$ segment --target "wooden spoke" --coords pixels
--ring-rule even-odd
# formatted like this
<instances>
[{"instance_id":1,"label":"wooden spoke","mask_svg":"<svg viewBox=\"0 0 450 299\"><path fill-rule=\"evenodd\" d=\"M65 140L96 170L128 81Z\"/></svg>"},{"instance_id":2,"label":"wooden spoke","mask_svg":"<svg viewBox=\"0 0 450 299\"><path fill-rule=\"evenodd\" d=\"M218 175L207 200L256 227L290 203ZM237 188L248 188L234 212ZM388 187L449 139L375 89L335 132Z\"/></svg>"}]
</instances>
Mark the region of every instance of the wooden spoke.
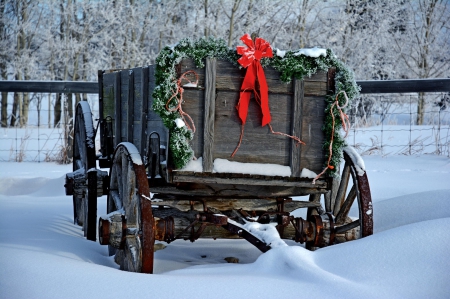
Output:
<instances>
[{"instance_id":1,"label":"wooden spoke","mask_svg":"<svg viewBox=\"0 0 450 299\"><path fill-rule=\"evenodd\" d=\"M357 195L356 192L356 187L354 184L348 194L346 199L336 216L336 224L340 224L344 223L347 216L352 206Z\"/></svg>"},{"instance_id":2,"label":"wooden spoke","mask_svg":"<svg viewBox=\"0 0 450 299\"><path fill-rule=\"evenodd\" d=\"M78 171L78 174L84 176L85 180L88 180L88 173L89 169L96 168L95 141L95 135L93 129L93 123L91 111L87 102L79 102L76 108L73 144L73 172ZM91 175L91 180L95 180L95 182L87 183L82 193L73 194L74 223L83 226L84 235L88 240L96 241L96 219L97 213L96 209L97 203L97 195L96 176Z\"/></svg>"},{"instance_id":3,"label":"wooden spoke","mask_svg":"<svg viewBox=\"0 0 450 299\"><path fill-rule=\"evenodd\" d=\"M343 171L341 175L341 178L338 190L336 194L335 205L333 211L335 215L338 213L342 205L343 205L346 192L349 181L350 175L350 165L347 163L345 163Z\"/></svg>"},{"instance_id":4,"label":"wooden spoke","mask_svg":"<svg viewBox=\"0 0 450 299\"><path fill-rule=\"evenodd\" d=\"M346 232L359 226L360 225L359 220L358 220L351 222L345 225L340 226L336 228L335 233L337 234L341 234Z\"/></svg>"},{"instance_id":5,"label":"wooden spoke","mask_svg":"<svg viewBox=\"0 0 450 299\"><path fill-rule=\"evenodd\" d=\"M130 155L130 152L137 152L136 147L130 143L121 143L116 148L112 162L110 174L110 188L108 196L108 214L117 211L125 216L126 222L126 231L122 245L118 249L109 245L109 251L110 255L116 254L115 259L120 266L121 270L133 272L153 273L153 255L154 239L153 224L154 220L152 214L150 198L150 194L147 177L144 166L140 160L135 154Z\"/></svg>"}]
</instances>

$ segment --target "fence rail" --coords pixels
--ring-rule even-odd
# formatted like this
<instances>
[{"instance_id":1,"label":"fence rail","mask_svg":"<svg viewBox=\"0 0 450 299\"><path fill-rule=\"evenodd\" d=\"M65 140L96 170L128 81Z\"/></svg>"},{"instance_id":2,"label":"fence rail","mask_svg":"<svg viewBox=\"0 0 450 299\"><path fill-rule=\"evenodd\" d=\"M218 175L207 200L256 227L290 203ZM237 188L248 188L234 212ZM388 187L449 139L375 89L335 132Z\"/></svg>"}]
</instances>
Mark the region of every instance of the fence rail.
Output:
<instances>
[{"instance_id":1,"label":"fence rail","mask_svg":"<svg viewBox=\"0 0 450 299\"><path fill-rule=\"evenodd\" d=\"M426 112L427 125L419 126L414 124L417 102L417 93L425 93L437 99L442 99L450 95L450 79L416 79L412 80L356 81L361 88L361 99L370 99L379 106L371 114L371 119L362 123L360 118L355 111L355 105L347 110L352 120L352 129L347 142L364 154L414 154L419 152L450 155L450 111L434 106ZM58 160L67 143L64 132L64 124L59 128L50 128L50 107L46 110L41 108L42 115L49 114L49 124L43 124L39 121L34 126L30 120L27 127L1 128L0 135L0 161L47 161ZM98 92L99 86L97 82L49 81L0 81L0 92L17 93L75 94L80 93L91 94L91 104L94 115L94 119L98 118ZM39 119L40 111L36 115ZM447 105L450 106L450 98Z\"/></svg>"},{"instance_id":2,"label":"fence rail","mask_svg":"<svg viewBox=\"0 0 450 299\"><path fill-rule=\"evenodd\" d=\"M394 80L373 80L355 81L361 88L360 94L384 93L431 92L450 92L450 79L442 78L444 79L416 79ZM86 93L97 94L99 90L98 82L59 81L0 81L0 91L5 92L25 92L48 93Z\"/></svg>"}]
</instances>

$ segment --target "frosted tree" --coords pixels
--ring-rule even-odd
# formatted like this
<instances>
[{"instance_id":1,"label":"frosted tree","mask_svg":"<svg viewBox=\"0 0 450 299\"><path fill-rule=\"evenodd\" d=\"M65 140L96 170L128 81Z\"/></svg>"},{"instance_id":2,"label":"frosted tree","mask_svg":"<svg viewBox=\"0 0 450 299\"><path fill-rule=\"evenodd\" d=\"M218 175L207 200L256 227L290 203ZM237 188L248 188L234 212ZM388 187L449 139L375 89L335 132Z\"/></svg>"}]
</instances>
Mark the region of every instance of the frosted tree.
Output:
<instances>
[{"instance_id":1,"label":"frosted tree","mask_svg":"<svg viewBox=\"0 0 450 299\"><path fill-rule=\"evenodd\" d=\"M397 32L395 42L396 48L405 66L405 77L412 78L427 78L450 77L450 5L449 1L443 0L420 0L411 2L407 1L405 5L407 20L404 30ZM417 110L417 117L416 122L420 125L424 123L425 101L425 95L420 92Z\"/></svg>"}]
</instances>

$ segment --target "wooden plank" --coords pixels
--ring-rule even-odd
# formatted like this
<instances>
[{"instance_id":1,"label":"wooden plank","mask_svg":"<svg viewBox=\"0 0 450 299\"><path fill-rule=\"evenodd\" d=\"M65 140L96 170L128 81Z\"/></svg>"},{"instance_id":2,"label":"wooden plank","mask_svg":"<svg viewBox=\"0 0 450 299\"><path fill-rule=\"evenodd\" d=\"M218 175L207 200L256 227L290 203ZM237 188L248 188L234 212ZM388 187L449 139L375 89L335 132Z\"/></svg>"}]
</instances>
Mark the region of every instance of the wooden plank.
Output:
<instances>
[{"instance_id":1,"label":"wooden plank","mask_svg":"<svg viewBox=\"0 0 450 299\"><path fill-rule=\"evenodd\" d=\"M301 133L302 131L302 105L304 97L303 91L304 91L304 80L294 80L294 97L292 103L292 119L291 117L292 124L291 135L298 137L303 141ZM300 165L300 160L302 145L297 143L295 140L291 140L290 166L293 177L299 177L301 172Z\"/></svg>"},{"instance_id":2,"label":"wooden plank","mask_svg":"<svg viewBox=\"0 0 450 299\"><path fill-rule=\"evenodd\" d=\"M248 115L244 130L243 140L239 149L235 156L231 159L231 155L238 144L241 130L241 122L239 118L235 107L239 98L239 92L222 91L217 93L215 117L215 130L214 153L214 158L220 158L241 162L264 163L278 164L287 166L289 165L290 143L290 139L286 137L272 134L267 126L261 128L261 108L253 98L250 102ZM269 105L271 112L273 130L289 134L291 130L290 123L286 121L291 116L291 103L292 99L290 95L274 94L269 97Z\"/></svg>"},{"instance_id":3,"label":"wooden plank","mask_svg":"<svg viewBox=\"0 0 450 299\"><path fill-rule=\"evenodd\" d=\"M274 178L272 179L260 179L256 176L246 178L234 177L203 176L187 175L179 171L173 172L173 183L183 183L187 182L207 184L215 184L238 185L268 186L302 187L303 188L326 188L328 184L324 181L317 181L315 185L312 184L312 180L307 180L295 181L278 179Z\"/></svg>"},{"instance_id":4,"label":"wooden plank","mask_svg":"<svg viewBox=\"0 0 450 299\"><path fill-rule=\"evenodd\" d=\"M204 110L203 155L203 172L213 172L213 166L214 130L215 110L216 92L215 86L216 70L216 58L209 58L206 60L205 79L205 106Z\"/></svg>"},{"instance_id":5,"label":"wooden plank","mask_svg":"<svg viewBox=\"0 0 450 299\"><path fill-rule=\"evenodd\" d=\"M127 140L125 140L134 144L133 133L135 114L134 115L135 101L135 83L134 85L135 79L135 70L128 70L128 81L129 79L128 88L128 98L127 109L128 107L127 114L127 121L126 125L127 133Z\"/></svg>"},{"instance_id":6,"label":"wooden plank","mask_svg":"<svg viewBox=\"0 0 450 299\"><path fill-rule=\"evenodd\" d=\"M94 94L98 94L99 90L98 82L65 81L50 81L28 80L21 81L9 80L0 80L0 91L5 92L25 92L48 93L79 93Z\"/></svg>"},{"instance_id":7,"label":"wooden plank","mask_svg":"<svg viewBox=\"0 0 450 299\"><path fill-rule=\"evenodd\" d=\"M155 89L156 85L155 71L156 67L155 65L148 66L148 83L143 86L147 86L148 91L147 92L148 111L147 116L146 131L148 136L154 132L158 133L160 140L160 148L163 147L164 157L160 158L162 161L168 157L168 152L169 148L168 144L169 138L169 133L168 129L164 126L163 122L159 115L153 110L153 93ZM143 153L147 153L149 151L148 146L148 137L146 137L145 148ZM166 182L170 181L169 172L165 171L165 178Z\"/></svg>"},{"instance_id":8,"label":"wooden plank","mask_svg":"<svg viewBox=\"0 0 450 299\"><path fill-rule=\"evenodd\" d=\"M303 101L302 110L302 123L301 127L302 129L301 138L307 145L302 145L301 152L300 169L306 168L317 173L320 173L324 167L325 157L323 148L324 136L322 128L325 118L324 112L326 105L326 103L322 97L311 97L305 96Z\"/></svg>"},{"instance_id":9,"label":"wooden plank","mask_svg":"<svg viewBox=\"0 0 450 299\"><path fill-rule=\"evenodd\" d=\"M406 80L385 80L377 81L373 80L361 81L357 81L356 84L361 86L360 94L377 93L399 93L422 92L450 92L450 79L410 79Z\"/></svg>"},{"instance_id":10,"label":"wooden plank","mask_svg":"<svg viewBox=\"0 0 450 299\"><path fill-rule=\"evenodd\" d=\"M129 104L128 100L129 94L129 83L130 79L128 70L120 71L121 82L120 80L121 85L120 102L120 120L121 120L119 128L120 130L120 142L124 142L128 141L128 130Z\"/></svg>"},{"instance_id":11,"label":"wooden plank","mask_svg":"<svg viewBox=\"0 0 450 299\"><path fill-rule=\"evenodd\" d=\"M311 188L291 186L275 186L261 185L221 184L204 184L200 182L190 182L186 183L177 183L177 188L173 185L157 186L152 187L152 193L157 193L176 196L186 196L186 194L193 196L211 196L223 198L273 198L297 196L301 196L319 193L322 194L328 191L327 187L319 188L315 185Z\"/></svg>"},{"instance_id":12,"label":"wooden plank","mask_svg":"<svg viewBox=\"0 0 450 299\"><path fill-rule=\"evenodd\" d=\"M305 79L304 90L304 95L307 96L325 96L328 94L327 89L327 82L317 81L306 81Z\"/></svg>"},{"instance_id":13,"label":"wooden plank","mask_svg":"<svg viewBox=\"0 0 450 299\"><path fill-rule=\"evenodd\" d=\"M194 89L185 89L183 95L183 99L182 110L186 113L191 117L195 127L196 127L196 133L194 133L193 139L190 143L196 157L202 156L203 151L203 140L204 136L202 130L204 127L204 114L205 106L204 102L205 98L204 94L205 92L204 90ZM191 126L188 119L186 117L186 122Z\"/></svg>"},{"instance_id":14,"label":"wooden plank","mask_svg":"<svg viewBox=\"0 0 450 299\"><path fill-rule=\"evenodd\" d=\"M302 79L306 82L311 82L315 81L320 82L327 82L328 80L328 75L327 77L328 72L322 70L318 70L314 75L313 73L310 77L306 76Z\"/></svg>"},{"instance_id":15,"label":"wooden plank","mask_svg":"<svg viewBox=\"0 0 450 299\"><path fill-rule=\"evenodd\" d=\"M115 95L116 73L110 73L108 74L102 74L102 102L99 104L102 108L102 112L101 116L104 120L108 115L114 118L115 108Z\"/></svg>"},{"instance_id":16,"label":"wooden plank","mask_svg":"<svg viewBox=\"0 0 450 299\"><path fill-rule=\"evenodd\" d=\"M146 115L146 110L143 106L147 106L147 97L144 98L144 93L143 68L140 67L132 69L133 75L133 103L132 101L133 109L132 118L130 122L131 129L132 133L132 142L137 148L142 155L144 152L144 145L146 138L142 139L142 136L145 135L145 131Z\"/></svg>"},{"instance_id":17,"label":"wooden plank","mask_svg":"<svg viewBox=\"0 0 450 299\"><path fill-rule=\"evenodd\" d=\"M155 65L150 65L148 71L149 69L148 84L148 113L147 126L146 131L148 131L148 135L153 132L157 132L160 136L160 140L161 144L167 147L168 141L168 137L169 133L167 129L164 125L160 117L153 109L153 93L155 89L156 85L155 70Z\"/></svg>"},{"instance_id":18,"label":"wooden plank","mask_svg":"<svg viewBox=\"0 0 450 299\"><path fill-rule=\"evenodd\" d=\"M145 155L146 151L145 152L147 140L147 132L146 127L147 123L148 103L149 91L148 87L149 81L149 68L147 67L142 68L141 88L142 98L141 121L141 133L140 137L141 141L141 145L140 149L141 155Z\"/></svg>"},{"instance_id":19,"label":"wooden plank","mask_svg":"<svg viewBox=\"0 0 450 299\"><path fill-rule=\"evenodd\" d=\"M121 72L116 72L115 75L114 97L115 99L115 112L114 116L115 120L114 127L114 132L115 138L114 147L118 145L121 142L122 138L121 134L122 134L121 128L122 120L122 113L121 96L122 92L121 87Z\"/></svg>"},{"instance_id":20,"label":"wooden plank","mask_svg":"<svg viewBox=\"0 0 450 299\"><path fill-rule=\"evenodd\" d=\"M417 79L395 80L360 80L356 81L357 85L361 86L360 94L377 93L397 93L430 92L450 92L450 79L446 78L440 78L436 79ZM64 81L47 81L29 80L23 81L5 80L0 82L0 91L7 92L25 92L58 93L81 93L98 94L98 82ZM203 78L202 83L203 84L204 76ZM235 65L234 67L238 69Z\"/></svg>"}]
</instances>

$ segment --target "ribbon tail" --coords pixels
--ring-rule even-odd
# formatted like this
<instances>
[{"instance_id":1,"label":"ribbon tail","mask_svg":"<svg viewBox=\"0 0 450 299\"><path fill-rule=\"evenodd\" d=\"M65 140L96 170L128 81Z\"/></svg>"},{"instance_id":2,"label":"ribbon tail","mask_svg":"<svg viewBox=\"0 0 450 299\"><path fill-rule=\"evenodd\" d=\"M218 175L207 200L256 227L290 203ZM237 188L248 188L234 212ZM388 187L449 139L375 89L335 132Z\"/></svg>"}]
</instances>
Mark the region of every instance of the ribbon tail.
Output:
<instances>
[{"instance_id":1,"label":"ribbon tail","mask_svg":"<svg viewBox=\"0 0 450 299\"><path fill-rule=\"evenodd\" d=\"M265 76L264 71L262 67L258 62L257 64L257 75L259 83L261 107L262 115L262 126L264 126L271 122L271 118L269 106L268 93L268 87Z\"/></svg>"},{"instance_id":2,"label":"ribbon tail","mask_svg":"<svg viewBox=\"0 0 450 299\"><path fill-rule=\"evenodd\" d=\"M240 96L238 104L236 107L238 111L239 118L240 118L243 125L244 123L245 125L248 112L248 109L250 101L251 93L249 92L240 92Z\"/></svg>"},{"instance_id":3,"label":"ribbon tail","mask_svg":"<svg viewBox=\"0 0 450 299\"><path fill-rule=\"evenodd\" d=\"M241 89L239 101L236 107L238 111L239 118L241 119L243 125L244 124L245 124L249 106L251 95L251 91L253 91L256 77L255 75L255 71L253 67L253 64L249 64L251 65L247 68L247 71L242 84Z\"/></svg>"}]
</instances>

